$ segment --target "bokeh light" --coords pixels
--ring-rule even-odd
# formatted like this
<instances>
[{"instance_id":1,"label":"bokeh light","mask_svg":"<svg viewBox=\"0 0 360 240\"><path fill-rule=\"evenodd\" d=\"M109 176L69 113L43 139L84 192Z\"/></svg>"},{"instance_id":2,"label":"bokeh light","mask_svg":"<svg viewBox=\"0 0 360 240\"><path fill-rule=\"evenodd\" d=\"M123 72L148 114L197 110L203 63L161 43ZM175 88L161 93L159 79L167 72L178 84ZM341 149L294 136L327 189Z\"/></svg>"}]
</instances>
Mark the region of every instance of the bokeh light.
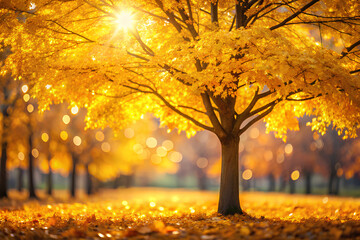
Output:
<instances>
[{"instance_id":1,"label":"bokeh light","mask_svg":"<svg viewBox=\"0 0 360 240\"><path fill-rule=\"evenodd\" d=\"M30 99L30 95L28 94L24 94L23 98L24 102L28 102Z\"/></svg>"},{"instance_id":2,"label":"bokeh light","mask_svg":"<svg viewBox=\"0 0 360 240\"><path fill-rule=\"evenodd\" d=\"M49 135L46 133L42 133L41 138L43 142L48 142L49 138Z\"/></svg>"},{"instance_id":3,"label":"bokeh light","mask_svg":"<svg viewBox=\"0 0 360 240\"><path fill-rule=\"evenodd\" d=\"M81 145L82 141L82 140L79 136L75 136L73 139L73 141L74 145L79 146Z\"/></svg>"},{"instance_id":4,"label":"bokeh light","mask_svg":"<svg viewBox=\"0 0 360 240\"><path fill-rule=\"evenodd\" d=\"M243 170L242 177L244 180L250 180L251 179L253 175L252 170L248 169L247 168L244 172Z\"/></svg>"},{"instance_id":5,"label":"bokeh light","mask_svg":"<svg viewBox=\"0 0 360 240\"><path fill-rule=\"evenodd\" d=\"M25 154L23 152L19 152L18 155L18 159L22 161L25 159Z\"/></svg>"},{"instance_id":6,"label":"bokeh light","mask_svg":"<svg viewBox=\"0 0 360 240\"><path fill-rule=\"evenodd\" d=\"M110 152L111 150L111 146L108 142L104 142L101 144L101 148L103 152Z\"/></svg>"},{"instance_id":7,"label":"bokeh light","mask_svg":"<svg viewBox=\"0 0 360 240\"><path fill-rule=\"evenodd\" d=\"M161 157L165 157L167 155L167 151L165 147L161 146L162 147L158 147L156 150L156 153Z\"/></svg>"},{"instance_id":8,"label":"bokeh light","mask_svg":"<svg viewBox=\"0 0 360 240\"><path fill-rule=\"evenodd\" d=\"M292 144L286 144L285 147L284 152L285 150L285 153L289 155L290 154L293 152L293 148Z\"/></svg>"},{"instance_id":9,"label":"bokeh light","mask_svg":"<svg viewBox=\"0 0 360 240\"><path fill-rule=\"evenodd\" d=\"M146 139L146 145L150 148L155 148L157 145L157 141L154 137L150 137Z\"/></svg>"},{"instance_id":10,"label":"bokeh light","mask_svg":"<svg viewBox=\"0 0 360 240\"><path fill-rule=\"evenodd\" d=\"M294 181L298 180L300 176L300 172L297 170L296 170L292 172L291 175L291 179Z\"/></svg>"},{"instance_id":11,"label":"bokeh light","mask_svg":"<svg viewBox=\"0 0 360 240\"><path fill-rule=\"evenodd\" d=\"M144 150L142 145L138 143L136 144L134 144L133 149L135 153L140 155L141 154L142 154Z\"/></svg>"},{"instance_id":12,"label":"bokeh light","mask_svg":"<svg viewBox=\"0 0 360 240\"><path fill-rule=\"evenodd\" d=\"M60 132L60 138L64 141L66 141L68 138L68 133L67 132L63 130L63 131Z\"/></svg>"},{"instance_id":13,"label":"bokeh light","mask_svg":"<svg viewBox=\"0 0 360 240\"><path fill-rule=\"evenodd\" d=\"M36 158L39 156L39 152L38 149L34 148L34 150L33 148L31 152L33 157Z\"/></svg>"},{"instance_id":14,"label":"bokeh light","mask_svg":"<svg viewBox=\"0 0 360 240\"><path fill-rule=\"evenodd\" d=\"M74 116L75 115L79 112L79 108L76 106L75 106L71 108L71 112Z\"/></svg>"},{"instance_id":15,"label":"bokeh light","mask_svg":"<svg viewBox=\"0 0 360 240\"><path fill-rule=\"evenodd\" d=\"M63 123L65 124L69 124L70 122L70 116L68 115L64 115L62 119Z\"/></svg>"},{"instance_id":16,"label":"bokeh light","mask_svg":"<svg viewBox=\"0 0 360 240\"><path fill-rule=\"evenodd\" d=\"M165 140L162 144L162 146L166 148L168 152L169 151L172 150L174 146L173 142L170 140Z\"/></svg>"},{"instance_id":17,"label":"bokeh light","mask_svg":"<svg viewBox=\"0 0 360 240\"><path fill-rule=\"evenodd\" d=\"M34 111L34 106L32 104L28 104L27 106L27 110L30 114L31 113Z\"/></svg>"},{"instance_id":18,"label":"bokeh light","mask_svg":"<svg viewBox=\"0 0 360 240\"><path fill-rule=\"evenodd\" d=\"M198 167L202 169L207 167L208 165L208 159L206 158L201 158L197 159L196 163L197 167Z\"/></svg>"},{"instance_id":19,"label":"bokeh light","mask_svg":"<svg viewBox=\"0 0 360 240\"><path fill-rule=\"evenodd\" d=\"M105 137L104 133L101 131L97 131L95 134L95 139L100 142L104 141Z\"/></svg>"},{"instance_id":20,"label":"bokeh light","mask_svg":"<svg viewBox=\"0 0 360 240\"><path fill-rule=\"evenodd\" d=\"M124 131L124 135L125 137L131 139L129 138L133 138L135 134L134 129L130 128L126 128Z\"/></svg>"},{"instance_id":21,"label":"bokeh light","mask_svg":"<svg viewBox=\"0 0 360 240\"><path fill-rule=\"evenodd\" d=\"M169 153L168 156L169 160L175 163L177 163L181 162L183 158L182 154L176 151L173 151Z\"/></svg>"},{"instance_id":22,"label":"bokeh light","mask_svg":"<svg viewBox=\"0 0 360 240\"><path fill-rule=\"evenodd\" d=\"M21 88L22 92L25 93L29 90L29 89L28 85L23 85Z\"/></svg>"}]
</instances>

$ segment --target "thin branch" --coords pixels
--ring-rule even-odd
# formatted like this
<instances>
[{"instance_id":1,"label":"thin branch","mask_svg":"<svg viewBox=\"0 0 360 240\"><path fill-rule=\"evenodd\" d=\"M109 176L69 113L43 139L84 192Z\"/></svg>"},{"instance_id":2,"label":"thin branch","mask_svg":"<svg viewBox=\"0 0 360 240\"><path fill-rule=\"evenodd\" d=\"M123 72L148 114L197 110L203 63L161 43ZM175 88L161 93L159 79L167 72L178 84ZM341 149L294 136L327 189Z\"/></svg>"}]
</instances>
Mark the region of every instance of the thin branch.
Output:
<instances>
[{"instance_id":1,"label":"thin branch","mask_svg":"<svg viewBox=\"0 0 360 240\"><path fill-rule=\"evenodd\" d=\"M290 16L280 23L270 28L270 30L274 30L285 25L287 23L298 16L300 14L305 11L305 10L309 8L316 3L320 1L321 0L313 0L307 4L300 9L296 12Z\"/></svg>"},{"instance_id":2,"label":"thin branch","mask_svg":"<svg viewBox=\"0 0 360 240\"><path fill-rule=\"evenodd\" d=\"M126 51L128 55L132 56L139 59L143 60L147 62L151 61L150 60L144 57L134 53L132 53L128 51Z\"/></svg>"},{"instance_id":3,"label":"thin branch","mask_svg":"<svg viewBox=\"0 0 360 240\"><path fill-rule=\"evenodd\" d=\"M193 22L193 16L191 7L191 3L190 0L187 0L187 4L189 11L189 17L192 22Z\"/></svg>"},{"instance_id":4,"label":"thin branch","mask_svg":"<svg viewBox=\"0 0 360 240\"><path fill-rule=\"evenodd\" d=\"M240 129L239 134L240 135L244 132L255 123L260 120L267 115L274 109L275 105L275 104L270 107L264 112L254 118L249 122L242 128Z\"/></svg>"},{"instance_id":5,"label":"thin branch","mask_svg":"<svg viewBox=\"0 0 360 240\"><path fill-rule=\"evenodd\" d=\"M141 8L135 7L133 5L133 8L137 10L147 14L149 15L163 20L166 21L170 22L170 20L168 18L157 15L145 10Z\"/></svg>"},{"instance_id":6,"label":"thin branch","mask_svg":"<svg viewBox=\"0 0 360 240\"><path fill-rule=\"evenodd\" d=\"M355 70L351 71L350 70L350 74L352 74L360 72L360 69Z\"/></svg>"},{"instance_id":7,"label":"thin branch","mask_svg":"<svg viewBox=\"0 0 360 240\"><path fill-rule=\"evenodd\" d=\"M263 111L272 106L277 104L280 100L281 102L281 99L277 99L275 100L274 100L265 105L262 106L258 108L253 111L252 111L248 114L248 118L249 117L253 116Z\"/></svg>"},{"instance_id":8,"label":"thin branch","mask_svg":"<svg viewBox=\"0 0 360 240\"><path fill-rule=\"evenodd\" d=\"M237 116L234 126L232 130L232 133L235 134L237 133L240 127L243 122L248 116L249 113L253 108L257 102L259 98L258 99L259 94L258 96L259 91L259 87L258 86L255 92L254 96L252 100L248 106L241 114Z\"/></svg>"},{"instance_id":9,"label":"thin branch","mask_svg":"<svg viewBox=\"0 0 360 240\"><path fill-rule=\"evenodd\" d=\"M187 119L192 122L196 125L204 129L209 131L214 132L214 129L211 127L201 123L188 115L184 113L175 107L166 100L162 95L155 91L152 93L159 98L162 102L172 110L181 116Z\"/></svg>"},{"instance_id":10,"label":"thin branch","mask_svg":"<svg viewBox=\"0 0 360 240\"><path fill-rule=\"evenodd\" d=\"M89 42L90 42L94 43L95 41L88 38L80 34L68 29L57 22L53 20L46 20L53 23L57 25L66 31L70 33L80 37L88 41Z\"/></svg>"},{"instance_id":11,"label":"thin branch","mask_svg":"<svg viewBox=\"0 0 360 240\"><path fill-rule=\"evenodd\" d=\"M142 40L137 30L138 29L135 29L130 31L133 35L137 41L140 45L143 50L150 56L154 56L155 55L152 49L145 44Z\"/></svg>"},{"instance_id":12,"label":"thin branch","mask_svg":"<svg viewBox=\"0 0 360 240\"><path fill-rule=\"evenodd\" d=\"M189 109L202 114L206 114L206 112L199 110L195 108L183 105L177 105L177 107L182 108Z\"/></svg>"},{"instance_id":13,"label":"thin branch","mask_svg":"<svg viewBox=\"0 0 360 240\"><path fill-rule=\"evenodd\" d=\"M146 90L139 89L138 87L134 87L129 85L122 84L122 86L139 92L153 94L159 98L164 104L176 113L183 117L187 119L199 127L209 131L214 132L214 129L211 127L201 123L195 119L188 115L184 113L174 106L168 101L160 94L154 89L151 87L147 85L138 83L128 79L129 82L143 88L149 89L148 91Z\"/></svg>"},{"instance_id":14,"label":"thin branch","mask_svg":"<svg viewBox=\"0 0 360 240\"><path fill-rule=\"evenodd\" d=\"M229 30L229 32L231 32L234 25L235 24L236 16L234 16L230 27Z\"/></svg>"},{"instance_id":15,"label":"thin branch","mask_svg":"<svg viewBox=\"0 0 360 240\"><path fill-rule=\"evenodd\" d=\"M350 46L346 48L346 51L344 51L341 53L342 57L340 58L342 58L349 54L351 50L360 45L360 40L356 42Z\"/></svg>"}]
</instances>

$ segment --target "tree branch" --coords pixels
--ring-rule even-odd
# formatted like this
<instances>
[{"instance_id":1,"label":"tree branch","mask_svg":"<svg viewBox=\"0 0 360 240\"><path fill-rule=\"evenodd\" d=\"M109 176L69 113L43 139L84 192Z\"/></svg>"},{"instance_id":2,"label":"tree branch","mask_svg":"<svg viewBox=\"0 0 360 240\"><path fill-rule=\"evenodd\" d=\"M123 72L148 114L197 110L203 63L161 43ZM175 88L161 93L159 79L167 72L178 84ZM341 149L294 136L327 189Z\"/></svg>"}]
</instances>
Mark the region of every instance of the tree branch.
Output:
<instances>
[{"instance_id":1,"label":"tree branch","mask_svg":"<svg viewBox=\"0 0 360 240\"><path fill-rule=\"evenodd\" d=\"M159 92L154 91L153 94L159 98L162 102L172 110L181 116L187 119L192 122L199 127L200 127L204 129L209 131L214 132L214 129L211 127L201 123L188 115L182 112L174 106L167 101L163 96L158 93Z\"/></svg>"},{"instance_id":2,"label":"tree branch","mask_svg":"<svg viewBox=\"0 0 360 240\"><path fill-rule=\"evenodd\" d=\"M288 22L295 18L300 14L305 11L305 10L309 8L316 3L320 1L318 0L313 0L307 4L300 9L296 12L290 16L280 23L270 28L270 30L274 30L283 26Z\"/></svg>"},{"instance_id":3,"label":"tree branch","mask_svg":"<svg viewBox=\"0 0 360 240\"><path fill-rule=\"evenodd\" d=\"M349 54L351 50L360 45L360 40L356 42L350 46L346 48L346 51L344 51L340 54L342 55L341 58L342 58Z\"/></svg>"},{"instance_id":4,"label":"tree branch","mask_svg":"<svg viewBox=\"0 0 360 240\"><path fill-rule=\"evenodd\" d=\"M275 104L271 106L267 109L267 110L254 118L249 122L242 128L240 130L238 134L239 135L241 135L243 133L250 127L255 123L260 120L267 115L274 109L275 105Z\"/></svg>"},{"instance_id":5,"label":"tree branch","mask_svg":"<svg viewBox=\"0 0 360 240\"><path fill-rule=\"evenodd\" d=\"M247 116L252 109L255 105L259 98L258 97L259 87L258 87L255 92L254 96L252 100L246 109L237 117L233 128L232 131L233 134L237 134L237 131L239 131L239 129L244 120L248 117Z\"/></svg>"},{"instance_id":6,"label":"tree branch","mask_svg":"<svg viewBox=\"0 0 360 240\"><path fill-rule=\"evenodd\" d=\"M207 92L205 92L201 94L201 95L204 106L206 110L206 112L211 122L214 127L215 133L219 135L220 136L225 136L225 131L221 125L220 122L215 113L214 110L213 106L212 106L210 98Z\"/></svg>"}]
</instances>

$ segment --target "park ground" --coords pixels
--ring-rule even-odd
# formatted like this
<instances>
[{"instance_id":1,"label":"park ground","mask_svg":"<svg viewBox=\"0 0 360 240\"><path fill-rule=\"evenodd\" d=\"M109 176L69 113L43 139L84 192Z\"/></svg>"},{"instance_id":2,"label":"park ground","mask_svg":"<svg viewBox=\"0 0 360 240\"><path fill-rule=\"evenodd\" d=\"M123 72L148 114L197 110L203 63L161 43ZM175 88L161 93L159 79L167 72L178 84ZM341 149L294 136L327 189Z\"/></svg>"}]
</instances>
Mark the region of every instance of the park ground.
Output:
<instances>
[{"instance_id":1,"label":"park ground","mask_svg":"<svg viewBox=\"0 0 360 240\"><path fill-rule=\"evenodd\" d=\"M10 192L10 200L0 200L0 239L200 239L204 240L221 239L360 239L360 198L351 198L327 196L323 195L315 196L252 192L242 193L240 197L241 203L246 214L225 217L216 213L218 194L214 192L206 192L177 189L138 188L105 190L93 196L89 197L79 194L78 199L68 199L66 192L57 191L52 199L44 196L38 200L25 200L26 195Z\"/></svg>"}]
</instances>

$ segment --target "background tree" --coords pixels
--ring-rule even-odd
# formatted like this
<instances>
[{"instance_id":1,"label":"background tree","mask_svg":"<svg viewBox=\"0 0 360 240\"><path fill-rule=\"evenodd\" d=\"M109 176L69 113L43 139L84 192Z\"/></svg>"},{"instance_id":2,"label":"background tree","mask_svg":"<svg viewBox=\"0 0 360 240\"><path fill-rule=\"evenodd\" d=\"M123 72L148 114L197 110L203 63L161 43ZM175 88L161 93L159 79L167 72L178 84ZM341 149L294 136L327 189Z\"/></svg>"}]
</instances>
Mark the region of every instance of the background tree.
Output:
<instances>
[{"instance_id":1,"label":"background tree","mask_svg":"<svg viewBox=\"0 0 360 240\"><path fill-rule=\"evenodd\" d=\"M79 106L88 108L88 127L108 126L122 128L146 112L153 112L164 125L186 131L189 136L202 129L215 133L221 143L222 153L222 169L218 212L224 214L242 213L239 202L239 190L238 151L240 136L253 124L261 119L266 119L268 131L275 131L277 136L285 138L287 130L298 130L297 118L306 114L314 116L311 126L323 134L330 123L343 134L354 137L359 124L359 83L357 74L360 70L356 53L359 45L359 1L307 0L284 1L260 0L228 1L191 1L187 0L161 1L119 1L97 0L53 1L37 0L30 3L22 1L1 2L1 13L4 20L1 37L7 45L11 45L13 53L6 61L13 74L27 79L35 85L37 99L44 110L51 104L66 100ZM339 53L326 49L308 35L309 27L318 29L321 25L321 35L329 35L343 42L344 52ZM14 31L8 33L9 23ZM25 20L19 20L19 14L23 15Z\"/></svg>"},{"instance_id":2,"label":"background tree","mask_svg":"<svg viewBox=\"0 0 360 240\"><path fill-rule=\"evenodd\" d=\"M22 102L21 95L20 82L13 79L10 72L3 71L0 77L0 88L1 130L0 129L1 137L1 142L0 187L0 198L7 197L7 190L8 186L7 179L7 169L16 167L18 164L18 159L17 155L18 151L21 151L24 146L24 138L19 133L19 131L24 131L23 127L24 125L24 106ZM6 58L10 53L10 48L4 46L0 43L0 66L3 65Z\"/></svg>"}]
</instances>

